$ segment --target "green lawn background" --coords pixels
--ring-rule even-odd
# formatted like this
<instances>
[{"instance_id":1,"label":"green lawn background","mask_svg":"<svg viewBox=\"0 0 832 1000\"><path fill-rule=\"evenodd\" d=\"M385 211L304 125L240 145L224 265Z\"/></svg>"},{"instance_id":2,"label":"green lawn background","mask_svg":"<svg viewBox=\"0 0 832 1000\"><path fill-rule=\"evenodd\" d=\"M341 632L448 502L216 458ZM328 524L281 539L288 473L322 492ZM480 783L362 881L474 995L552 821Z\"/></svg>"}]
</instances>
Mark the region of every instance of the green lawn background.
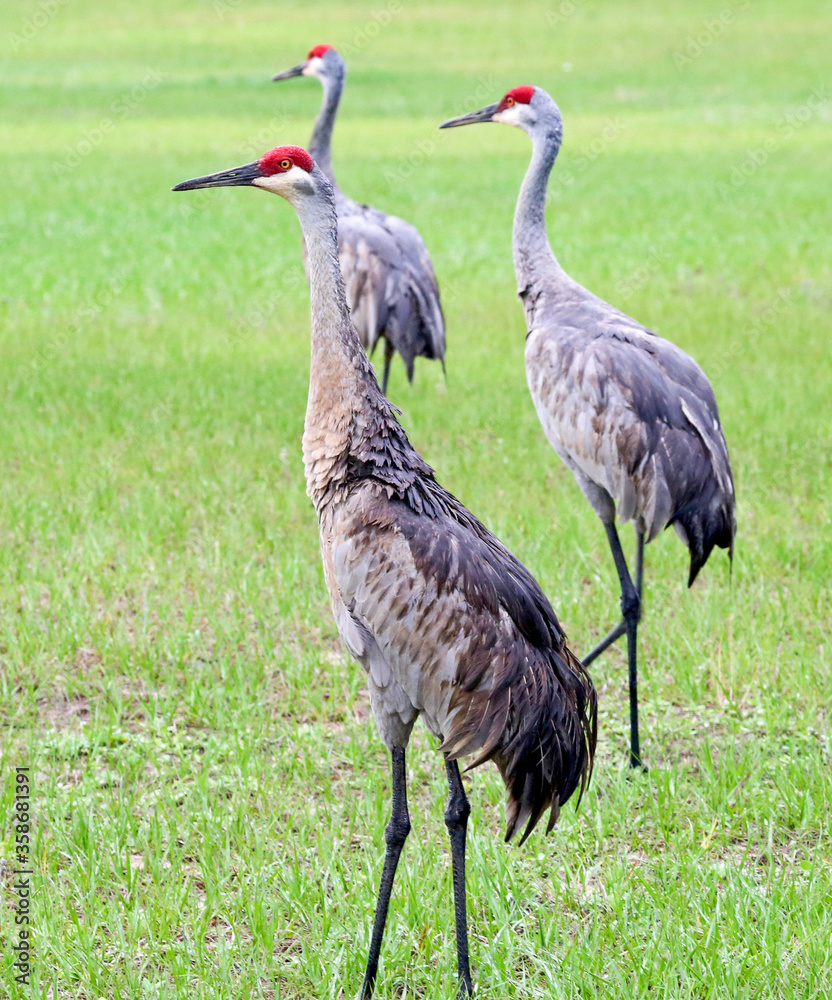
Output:
<instances>
[{"instance_id":1,"label":"green lawn background","mask_svg":"<svg viewBox=\"0 0 832 1000\"><path fill-rule=\"evenodd\" d=\"M321 94L315 81L268 82L323 40L344 50L350 69L333 152L343 190L414 222L425 236L440 280L448 323L448 377L422 360L411 388L396 363L389 388L413 440L446 485L494 529L539 577L580 653L615 620L618 590L602 529L541 433L524 381L522 312L515 298L509 227L530 144L519 131L488 127L438 133L436 124L529 81L548 88L565 114L565 143L553 175L547 221L556 254L573 277L691 352L716 389L737 478L739 534L732 578L719 551L688 593L685 550L671 532L648 548L641 686L648 776L627 782L625 663L619 648L592 667L602 705L597 773L578 813L567 807L555 833L518 849L501 844L503 788L493 768L473 774L469 882L473 963L480 997L814 998L832 996L830 661L830 404L832 13L824 2L603 2L411 4L5 0L0 18L0 337L0 816L0 854L6 861L0 924L0 997L29 996L12 982L12 777L15 764L34 768L36 813L35 996L57 998L352 997L360 986L389 806L388 762L374 730L360 669L342 653L328 609L299 453L308 373L308 305L297 224L288 205L255 191L168 192L180 180L247 161L279 142L306 143ZM442 766L422 733L408 754L414 831L405 849L382 958L379 997L453 997L455 961Z\"/></svg>"}]
</instances>

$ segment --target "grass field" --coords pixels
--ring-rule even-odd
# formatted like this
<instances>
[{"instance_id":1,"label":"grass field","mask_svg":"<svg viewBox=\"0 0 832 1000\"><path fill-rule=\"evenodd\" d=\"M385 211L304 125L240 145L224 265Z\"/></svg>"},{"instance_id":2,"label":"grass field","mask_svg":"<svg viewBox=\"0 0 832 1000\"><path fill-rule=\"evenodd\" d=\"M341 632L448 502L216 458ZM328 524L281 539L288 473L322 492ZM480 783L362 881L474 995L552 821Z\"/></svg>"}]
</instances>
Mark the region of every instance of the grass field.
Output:
<instances>
[{"instance_id":1,"label":"grass field","mask_svg":"<svg viewBox=\"0 0 832 1000\"><path fill-rule=\"evenodd\" d=\"M693 354L713 379L737 477L739 534L732 578L719 551L688 593L685 551L671 531L648 548L642 649L643 747L650 774L627 781L625 651L618 647L592 667L601 703L596 777L578 812L569 806L550 839L536 833L523 850L503 845L503 785L491 766L472 774L469 891L474 974L480 998L832 998L832 786L830 309L832 302L830 7L820 0L639 3L566 0L545 4L267 3L256 0L8 0L1 11L0 306L4 376L0 388L0 854L6 861L0 917L0 998L353 998L361 982L389 807L388 761L374 729L361 670L342 653L329 611L299 453L308 371L308 306L296 219L283 201L245 190L170 195L172 183L249 160L279 142L306 143L321 94L315 81L268 82L322 40L345 50L351 74L336 134L335 163L344 190L417 223L434 257L448 318L448 378L422 361L411 389L396 365L389 388L415 443L447 486L496 531L540 579L580 653L615 620L618 588L601 526L543 437L524 382L522 312L516 300L509 237L515 196L530 153L526 136L502 127L436 132L436 124L529 81L550 89L565 114L565 144L553 177L548 229L569 273ZM455 962L443 771L431 740L420 730L408 757L413 828L396 884L377 996L452 998ZM36 821L33 988L13 983L13 768L32 767Z\"/></svg>"}]
</instances>

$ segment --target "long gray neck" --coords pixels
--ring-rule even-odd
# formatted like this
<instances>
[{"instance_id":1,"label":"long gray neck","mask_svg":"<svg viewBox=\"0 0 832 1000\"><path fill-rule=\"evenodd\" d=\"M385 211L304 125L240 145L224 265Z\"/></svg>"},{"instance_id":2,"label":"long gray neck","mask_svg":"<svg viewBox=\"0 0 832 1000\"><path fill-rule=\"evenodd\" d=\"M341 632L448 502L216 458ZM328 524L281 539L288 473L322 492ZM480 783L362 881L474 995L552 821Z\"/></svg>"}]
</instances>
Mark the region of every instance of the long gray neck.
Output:
<instances>
[{"instance_id":1,"label":"long gray neck","mask_svg":"<svg viewBox=\"0 0 832 1000\"><path fill-rule=\"evenodd\" d=\"M311 303L311 368L308 403L304 429L303 446L308 492L320 513L332 488L345 479L354 440L361 427L363 413L384 409L384 400L350 318L337 252L337 221L331 189L325 196L300 196L295 203L307 249L307 266ZM319 191L330 186L317 168L312 177Z\"/></svg>"},{"instance_id":2,"label":"long gray neck","mask_svg":"<svg viewBox=\"0 0 832 1000\"><path fill-rule=\"evenodd\" d=\"M528 318L528 297L531 292L540 291L542 283L548 284L568 279L551 249L546 230L545 213L548 179L560 146L560 133L554 129L531 133L533 148L532 159L522 184L515 211L512 240L514 261L519 294L524 301Z\"/></svg>"},{"instance_id":3,"label":"long gray neck","mask_svg":"<svg viewBox=\"0 0 832 1000\"><path fill-rule=\"evenodd\" d=\"M334 175L331 158L331 140L337 111L345 82L346 70L344 66L336 75L328 75L321 78L324 94L322 106L316 118L309 146L309 151L315 161L333 185L337 187Z\"/></svg>"}]
</instances>

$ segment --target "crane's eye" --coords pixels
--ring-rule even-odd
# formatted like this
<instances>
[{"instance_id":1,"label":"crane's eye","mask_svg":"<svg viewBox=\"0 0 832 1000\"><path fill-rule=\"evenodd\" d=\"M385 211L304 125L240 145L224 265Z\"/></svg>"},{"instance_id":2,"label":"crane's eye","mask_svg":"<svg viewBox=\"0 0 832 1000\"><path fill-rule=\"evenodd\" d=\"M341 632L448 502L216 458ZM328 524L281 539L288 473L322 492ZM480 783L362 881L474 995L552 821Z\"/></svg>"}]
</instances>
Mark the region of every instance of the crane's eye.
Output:
<instances>
[{"instance_id":1,"label":"crane's eye","mask_svg":"<svg viewBox=\"0 0 832 1000\"><path fill-rule=\"evenodd\" d=\"M509 107L513 106L515 104L515 100L513 97L509 96L506 99L506 106Z\"/></svg>"},{"instance_id":2,"label":"crane's eye","mask_svg":"<svg viewBox=\"0 0 832 1000\"><path fill-rule=\"evenodd\" d=\"M293 165L293 161L289 158L285 158L280 161L279 165L280 169L286 171L290 169Z\"/></svg>"}]
</instances>

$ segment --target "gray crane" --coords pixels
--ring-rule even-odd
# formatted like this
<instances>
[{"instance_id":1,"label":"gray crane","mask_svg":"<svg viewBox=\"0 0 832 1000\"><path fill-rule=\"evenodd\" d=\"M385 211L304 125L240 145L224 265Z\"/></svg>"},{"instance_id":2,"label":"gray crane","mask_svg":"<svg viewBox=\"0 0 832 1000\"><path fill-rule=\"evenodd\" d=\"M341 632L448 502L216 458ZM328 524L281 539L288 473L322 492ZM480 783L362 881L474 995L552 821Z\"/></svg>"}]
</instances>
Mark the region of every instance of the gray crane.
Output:
<instances>
[{"instance_id":1,"label":"gray crane","mask_svg":"<svg viewBox=\"0 0 832 1000\"><path fill-rule=\"evenodd\" d=\"M630 719L630 766L641 767L637 686L637 629L641 615L644 544L671 523L690 551L689 587L716 544L732 553L736 530L734 485L728 452L712 387L699 365L687 354L578 284L559 265L546 236L545 211L548 178L562 141L562 116L551 96L539 87L521 86L510 90L499 102L442 123L441 129L494 120L526 130L533 143L532 159L519 194L513 225L513 253L519 296L523 303L528 331L525 352L527 377L534 404L549 442L574 475L582 491L604 525L620 583L622 620L582 661L586 666L626 632L628 648ZM621 522L633 520L636 537L635 583L631 577L615 525L616 511Z\"/></svg>"},{"instance_id":2,"label":"gray crane","mask_svg":"<svg viewBox=\"0 0 832 1000\"><path fill-rule=\"evenodd\" d=\"M424 241L416 228L403 220L345 197L335 179L331 157L331 140L334 124L346 77L346 63L333 46L322 44L311 49L305 61L274 76L274 82L301 76L312 76L320 79L324 92L323 104L315 122L309 148L314 159L333 185L338 222L339 257L352 319L364 347L371 357L380 339L384 340L384 367L382 390L386 395L392 356L397 350L404 361L408 379L412 383L415 357L420 356L441 361L444 372L445 324L436 277Z\"/></svg>"},{"instance_id":3,"label":"gray crane","mask_svg":"<svg viewBox=\"0 0 832 1000\"><path fill-rule=\"evenodd\" d=\"M550 831L562 804L589 779L596 740L596 695L588 674L569 649L554 610L535 579L486 527L436 481L433 471L413 448L377 382L350 317L338 260L335 193L325 174L302 148L282 145L247 165L181 183L174 191L249 184L283 196L297 211L307 248L312 311L310 388L303 439L307 489L318 515L324 574L339 635L367 672L373 713L392 760L392 814L385 831L386 853L361 997L371 997L396 866L410 827L406 791L405 750L418 715L440 741L450 789L445 816L451 845L460 994L473 995L468 950L465 884L465 842L469 808L457 760L476 753L470 768L493 759L507 787L507 841L525 824L521 844L548 808Z\"/></svg>"}]
</instances>

